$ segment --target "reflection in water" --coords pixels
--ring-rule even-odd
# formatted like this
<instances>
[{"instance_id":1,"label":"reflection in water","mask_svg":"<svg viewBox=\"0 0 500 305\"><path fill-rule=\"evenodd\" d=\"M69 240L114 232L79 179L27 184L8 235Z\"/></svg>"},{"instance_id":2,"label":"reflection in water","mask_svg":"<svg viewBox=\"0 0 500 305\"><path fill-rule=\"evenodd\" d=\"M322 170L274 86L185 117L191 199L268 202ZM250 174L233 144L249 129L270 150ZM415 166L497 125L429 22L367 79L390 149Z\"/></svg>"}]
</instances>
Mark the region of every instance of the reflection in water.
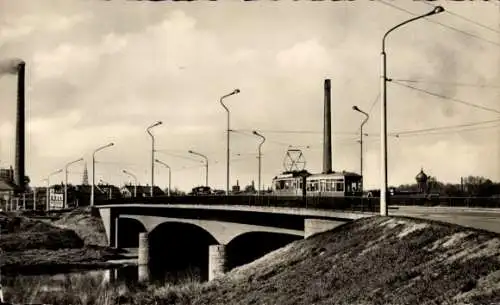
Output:
<instances>
[{"instance_id":1,"label":"reflection in water","mask_svg":"<svg viewBox=\"0 0 500 305\"><path fill-rule=\"evenodd\" d=\"M135 265L130 265L117 268L100 270L73 272L61 274L42 275L2 276L2 283L5 299L10 301L25 302L35 302L39 295L49 293L59 293L63 292L69 294L73 293L80 294L82 290L89 291L96 291L104 288L110 284L122 284L133 285L137 283L140 275L147 274L149 279L149 283L159 285L168 283L171 284L176 284L188 282L200 282L200 271L197 269L188 269L181 272L165 271L164 270L145 267L149 270L139 270L139 266Z\"/></svg>"}]
</instances>

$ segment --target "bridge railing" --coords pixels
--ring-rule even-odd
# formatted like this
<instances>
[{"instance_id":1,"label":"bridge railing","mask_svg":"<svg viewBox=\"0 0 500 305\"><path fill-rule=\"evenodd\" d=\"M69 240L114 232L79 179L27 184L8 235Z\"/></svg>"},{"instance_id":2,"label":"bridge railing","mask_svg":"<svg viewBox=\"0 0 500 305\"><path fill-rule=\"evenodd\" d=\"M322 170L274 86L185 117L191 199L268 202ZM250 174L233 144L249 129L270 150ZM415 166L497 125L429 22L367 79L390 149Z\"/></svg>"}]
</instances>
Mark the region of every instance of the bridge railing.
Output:
<instances>
[{"instance_id":1,"label":"bridge railing","mask_svg":"<svg viewBox=\"0 0 500 305\"><path fill-rule=\"evenodd\" d=\"M99 205L106 204L123 204L127 203L146 204L188 204L211 205L234 205L257 206L282 207L318 209L377 212L379 211L379 197L327 197L317 196L304 198L300 196L280 196L266 195L258 196L252 195L214 196L166 196L138 198L120 198L103 201L98 203ZM480 208L500 208L500 198L492 197L426 197L404 196L393 196L389 198L389 205L438 206Z\"/></svg>"},{"instance_id":2,"label":"bridge railing","mask_svg":"<svg viewBox=\"0 0 500 305\"><path fill-rule=\"evenodd\" d=\"M408 196L404 197L394 196L396 197L391 198L391 203L392 205L435 206L457 207L480 208L500 208L500 198L496 197L451 197L417 198Z\"/></svg>"},{"instance_id":3,"label":"bridge railing","mask_svg":"<svg viewBox=\"0 0 500 305\"><path fill-rule=\"evenodd\" d=\"M234 196L176 196L166 197L168 196L141 198L134 198L112 199L98 204L119 204L134 203L139 204L143 203L148 204L181 204L214 205L232 205L255 206L282 207L298 208L321 209L334 210L351 211L376 212L379 208L379 198L349 197L323 197L317 196L304 198L300 196L250 196L236 195Z\"/></svg>"}]
</instances>

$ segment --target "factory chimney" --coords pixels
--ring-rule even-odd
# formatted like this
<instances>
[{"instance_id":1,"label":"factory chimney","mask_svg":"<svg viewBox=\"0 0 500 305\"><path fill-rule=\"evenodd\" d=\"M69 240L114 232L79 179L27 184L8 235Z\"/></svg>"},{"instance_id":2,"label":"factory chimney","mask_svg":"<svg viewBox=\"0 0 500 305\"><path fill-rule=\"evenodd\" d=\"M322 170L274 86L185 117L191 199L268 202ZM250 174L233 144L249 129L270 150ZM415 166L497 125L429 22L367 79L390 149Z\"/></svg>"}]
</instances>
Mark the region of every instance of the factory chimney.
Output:
<instances>
[{"instance_id":1,"label":"factory chimney","mask_svg":"<svg viewBox=\"0 0 500 305\"><path fill-rule=\"evenodd\" d=\"M323 137L324 135L323 142L323 172L324 174L332 172L332 159L331 136L331 88L330 79L325 79L324 84L324 130Z\"/></svg>"},{"instance_id":2,"label":"factory chimney","mask_svg":"<svg viewBox=\"0 0 500 305\"><path fill-rule=\"evenodd\" d=\"M24 192L25 188L25 62L19 62L17 69L18 80L17 95L17 107L16 126L15 167L14 182L17 187L17 192L20 193Z\"/></svg>"}]
</instances>

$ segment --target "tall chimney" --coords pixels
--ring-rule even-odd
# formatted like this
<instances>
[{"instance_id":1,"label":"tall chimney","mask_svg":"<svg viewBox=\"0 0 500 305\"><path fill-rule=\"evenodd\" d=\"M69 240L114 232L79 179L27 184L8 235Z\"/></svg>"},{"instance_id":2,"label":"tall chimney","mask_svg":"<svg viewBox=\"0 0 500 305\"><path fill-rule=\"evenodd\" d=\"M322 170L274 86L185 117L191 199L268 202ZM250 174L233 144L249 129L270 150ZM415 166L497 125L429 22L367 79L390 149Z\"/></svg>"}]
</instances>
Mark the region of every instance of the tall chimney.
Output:
<instances>
[{"instance_id":1,"label":"tall chimney","mask_svg":"<svg viewBox=\"0 0 500 305\"><path fill-rule=\"evenodd\" d=\"M324 135L323 142L323 172L324 174L332 172L332 159L331 136L331 88L330 79L325 79L324 84L324 132L323 137Z\"/></svg>"},{"instance_id":2,"label":"tall chimney","mask_svg":"<svg viewBox=\"0 0 500 305\"><path fill-rule=\"evenodd\" d=\"M25 188L24 178L25 176L25 63L21 62L18 66L18 76L17 99L16 135L15 167L14 182L17 187L17 191L20 193L24 192Z\"/></svg>"}]
</instances>

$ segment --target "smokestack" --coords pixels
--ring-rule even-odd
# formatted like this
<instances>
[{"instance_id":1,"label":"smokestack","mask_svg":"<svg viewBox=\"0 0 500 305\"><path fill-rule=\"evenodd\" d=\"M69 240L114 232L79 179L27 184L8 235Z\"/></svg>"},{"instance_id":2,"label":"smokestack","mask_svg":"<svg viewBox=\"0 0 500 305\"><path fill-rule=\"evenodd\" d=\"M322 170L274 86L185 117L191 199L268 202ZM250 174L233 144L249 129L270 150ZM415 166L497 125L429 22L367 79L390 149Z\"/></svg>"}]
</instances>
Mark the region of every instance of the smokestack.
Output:
<instances>
[{"instance_id":1,"label":"smokestack","mask_svg":"<svg viewBox=\"0 0 500 305\"><path fill-rule=\"evenodd\" d=\"M24 192L25 188L25 182L24 184L25 174L25 63L21 61L17 67L18 82L17 93L17 105L16 128L16 140L15 163L15 167L14 182L17 187L17 191L20 193Z\"/></svg>"},{"instance_id":2,"label":"smokestack","mask_svg":"<svg viewBox=\"0 0 500 305\"><path fill-rule=\"evenodd\" d=\"M331 88L330 79L325 79L324 84L324 127L323 150L323 172L324 174L332 172L332 159L331 136Z\"/></svg>"}]
</instances>

